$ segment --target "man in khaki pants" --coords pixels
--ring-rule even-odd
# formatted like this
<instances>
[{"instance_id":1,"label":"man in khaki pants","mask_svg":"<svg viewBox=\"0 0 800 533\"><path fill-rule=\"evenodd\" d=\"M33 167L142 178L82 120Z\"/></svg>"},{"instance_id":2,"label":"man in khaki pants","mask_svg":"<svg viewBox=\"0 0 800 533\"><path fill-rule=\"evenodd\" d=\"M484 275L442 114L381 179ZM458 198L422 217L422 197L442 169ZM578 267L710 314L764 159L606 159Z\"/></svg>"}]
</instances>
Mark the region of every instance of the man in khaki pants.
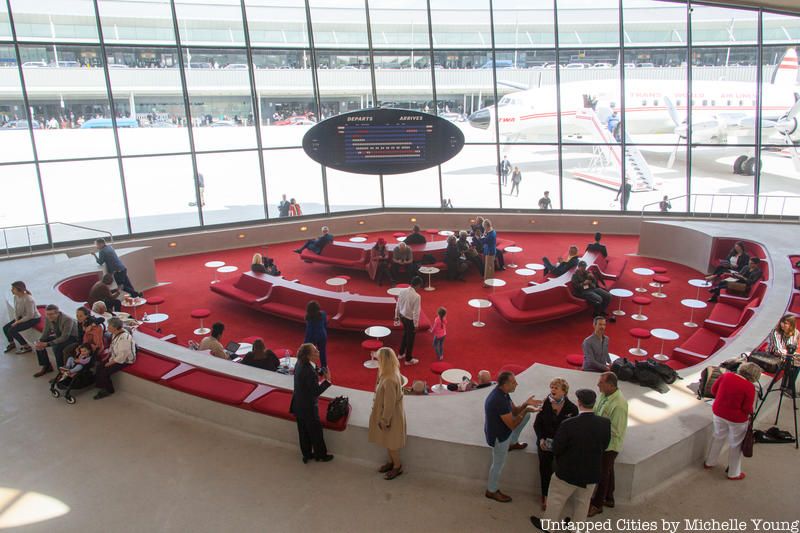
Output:
<instances>
[{"instance_id":1,"label":"man in khaki pants","mask_svg":"<svg viewBox=\"0 0 800 533\"><path fill-rule=\"evenodd\" d=\"M490 220L487 219L483 221L484 234L481 239L481 243L483 247L484 262L484 279L494 278L495 268L496 244L497 237Z\"/></svg>"}]
</instances>

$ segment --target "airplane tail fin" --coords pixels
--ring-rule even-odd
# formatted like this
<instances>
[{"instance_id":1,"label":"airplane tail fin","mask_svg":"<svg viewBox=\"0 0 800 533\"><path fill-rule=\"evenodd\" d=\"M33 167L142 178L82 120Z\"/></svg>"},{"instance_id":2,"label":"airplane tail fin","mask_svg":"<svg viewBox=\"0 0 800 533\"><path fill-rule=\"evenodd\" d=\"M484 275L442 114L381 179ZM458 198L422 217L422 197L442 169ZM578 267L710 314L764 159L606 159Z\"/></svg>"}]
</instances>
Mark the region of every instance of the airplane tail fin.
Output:
<instances>
[{"instance_id":1,"label":"airplane tail fin","mask_svg":"<svg viewBox=\"0 0 800 533\"><path fill-rule=\"evenodd\" d=\"M799 68L797 50L789 47L779 63L776 67L773 73L772 80L772 85L778 85L793 86L797 84L797 77Z\"/></svg>"}]
</instances>

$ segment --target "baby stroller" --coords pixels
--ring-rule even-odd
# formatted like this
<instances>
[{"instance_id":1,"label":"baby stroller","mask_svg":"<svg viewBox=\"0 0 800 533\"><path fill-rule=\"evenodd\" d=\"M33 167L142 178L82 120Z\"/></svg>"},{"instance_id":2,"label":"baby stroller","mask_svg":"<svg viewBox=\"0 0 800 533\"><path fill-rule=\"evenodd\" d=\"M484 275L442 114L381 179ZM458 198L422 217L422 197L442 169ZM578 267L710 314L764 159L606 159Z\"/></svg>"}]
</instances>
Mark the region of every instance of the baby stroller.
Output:
<instances>
[{"instance_id":1,"label":"baby stroller","mask_svg":"<svg viewBox=\"0 0 800 533\"><path fill-rule=\"evenodd\" d=\"M68 404L75 404L76 400L72 393L73 390L81 390L93 386L95 382L94 366L96 357L92 356L91 358L78 373L71 377L67 377L62 380L59 380L60 375L50 382L50 393L54 398L58 398L63 394L65 399Z\"/></svg>"}]
</instances>

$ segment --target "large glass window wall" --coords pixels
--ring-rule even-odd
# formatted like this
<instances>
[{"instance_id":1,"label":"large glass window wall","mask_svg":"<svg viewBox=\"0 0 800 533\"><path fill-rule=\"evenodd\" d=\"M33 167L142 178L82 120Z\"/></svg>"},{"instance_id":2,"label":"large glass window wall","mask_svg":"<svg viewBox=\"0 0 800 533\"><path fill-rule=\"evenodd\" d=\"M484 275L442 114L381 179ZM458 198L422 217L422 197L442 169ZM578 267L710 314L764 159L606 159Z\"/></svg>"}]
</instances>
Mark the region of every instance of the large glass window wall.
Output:
<instances>
[{"instance_id":1,"label":"large glass window wall","mask_svg":"<svg viewBox=\"0 0 800 533\"><path fill-rule=\"evenodd\" d=\"M125 235L274 219L283 194L300 204L304 215L382 208L442 208L534 210L546 190L555 209L655 213L666 195L674 212L799 215L800 115L797 50L800 46L800 15L748 8L654 0L552 0L530 3L513 0L370 0L2 0L0 14L0 194L18 201L0 217L2 227L51 221L87 225ZM322 119L375 105L437 114L463 131L467 143L460 154L440 166L407 175L359 176L322 167L303 154L303 135ZM68 241L75 234L37 231L34 240ZM105 199L101 206L87 200L99 195Z\"/></svg>"}]
</instances>

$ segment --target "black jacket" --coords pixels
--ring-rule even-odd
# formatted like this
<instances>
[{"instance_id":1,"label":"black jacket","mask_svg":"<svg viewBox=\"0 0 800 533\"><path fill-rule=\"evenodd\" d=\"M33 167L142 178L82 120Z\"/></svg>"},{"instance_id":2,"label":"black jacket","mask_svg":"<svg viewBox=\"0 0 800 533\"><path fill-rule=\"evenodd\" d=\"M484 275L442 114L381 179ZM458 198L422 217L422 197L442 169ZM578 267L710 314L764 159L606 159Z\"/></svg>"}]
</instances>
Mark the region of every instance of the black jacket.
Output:
<instances>
[{"instance_id":1,"label":"black jacket","mask_svg":"<svg viewBox=\"0 0 800 533\"><path fill-rule=\"evenodd\" d=\"M425 236L420 233L411 233L406 237L404 242L408 245L425 244L427 243Z\"/></svg>"},{"instance_id":2,"label":"black jacket","mask_svg":"<svg viewBox=\"0 0 800 533\"><path fill-rule=\"evenodd\" d=\"M589 411L563 421L556 432L552 450L556 460L556 474L562 481L581 487L600 482L601 477L602 461L603 453L609 444L611 436L611 428L609 419L597 416Z\"/></svg>"},{"instance_id":3,"label":"black jacket","mask_svg":"<svg viewBox=\"0 0 800 533\"><path fill-rule=\"evenodd\" d=\"M557 416L549 400L545 400L542 406L542 409L537 415L534 422L533 428L537 438L537 449L540 450L538 443L541 439L554 438L557 430L561 423L568 418L574 417L578 415L578 407L567 398L564 398L565 402Z\"/></svg>"},{"instance_id":4,"label":"black jacket","mask_svg":"<svg viewBox=\"0 0 800 533\"><path fill-rule=\"evenodd\" d=\"M762 270L757 266L751 270L749 264L747 264L739 270L739 274L742 278L748 289L754 284L758 282L762 278L763 274Z\"/></svg>"},{"instance_id":5,"label":"black jacket","mask_svg":"<svg viewBox=\"0 0 800 533\"><path fill-rule=\"evenodd\" d=\"M596 242L587 244L586 251L593 252L599 252L603 257L607 257L607 250L606 246Z\"/></svg>"},{"instance_id":6,"label":"black jacket","mask_svg":"<svg viewBox=\"0 0 800 533\"><path fill-rule=\"evenodd\" d=\"M297 418L314 419L318 419L319 415L318 408L318 398L331 384L327 381L319 383L317 372L313 366L309 363L302 363L298 362L295 368L294 381L294 389L290 406L290 413L294 414Z\"/></svg>"}]
</instances>

